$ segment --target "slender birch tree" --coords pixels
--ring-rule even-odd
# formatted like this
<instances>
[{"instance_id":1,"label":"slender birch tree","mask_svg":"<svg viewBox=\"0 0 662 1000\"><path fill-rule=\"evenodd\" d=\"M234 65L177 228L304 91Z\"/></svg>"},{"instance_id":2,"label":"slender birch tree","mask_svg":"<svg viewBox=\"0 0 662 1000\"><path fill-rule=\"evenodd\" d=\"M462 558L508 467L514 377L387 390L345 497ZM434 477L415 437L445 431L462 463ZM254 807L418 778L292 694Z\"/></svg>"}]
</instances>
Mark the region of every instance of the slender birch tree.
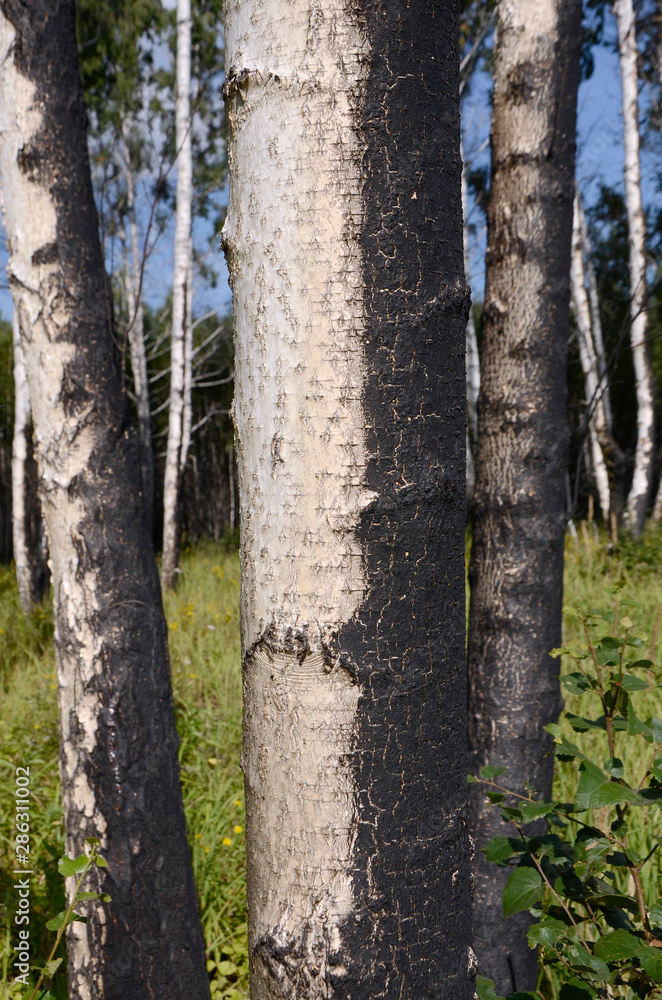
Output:
<instances>
[{"instance_id":1,"label":"slender birch tree","mask_svg":"<svg viewBox=\"0 0 662 1000\"><path fill-rule=\"evenodd\" d=\"M10 254L8 273L20 326L32 407L42 503L49 538L53 581L61 736L60 768L68 854L80 854L85 836L100 836L109 867L97 886L112 895L112 904L85 903L89 923L73 923L68 930L69 995L74 1000L143 1000L147 995L190 1000L209 996L203 943L182 805L166 636L154 555L147 536L138 449L110 329L106 279L99 243L86 140L86 114L78 70L73 0L27 6L19 0L0 0L0 182Z\"/></svg>"},{"instance_id":2,"label":"slender birch tree","mask_svg":"<svg viewBox=\"0 0 662 1000\"><path fill-rule=\"evenodd\" d=\"M488 763L509 765L505 778L511 788L521 789L527 779L546 793L551 791L552 763L542 726L556 717L561 705L557 664L547 653L560 642L568 432L565 413L576 110L581 34L581 3L561 0L505 0L499 5L494 58L491 187L489 207L475 495L473 505L473 543L470 567L471 601L469 636L469 725L474 768ZM480 849L492 836L504 832L498 810L489 809L478 791L471 801L471 825L476 842L475 947L481 973L495 980L499 993L535 987L537 959L526 943L527 913L503 920L502 891L507 874L487 863Z\"/></svg>"},{"instance_id":3,"label":"slender birch tree","mask_svg":"<svg viewBox=\"0 0 662 1000\"><path fill-rule=\"evenodd\" d=\"M463 269L458 71L458 8L451 0L417 2L229 0L226 6L227 99L230 128L230 200L223 238L233 286L236 343L235 406L241 529L247 863L251 994L256 1000L335 997L469 1000L474 994L470 923L469 843L465 824L466 756L464 637L465 426L465 331L469 302Z\"/></svg>"},{"instance_id":4,"label":"slender birch tree","mask_svg":"<svg viewBox=\"0 0 662 1000\"><path fill-rule=\"evenodd\" d=\"M192 156L190 90L191 78L191 0L177 0L176 103L177 181L172 308L171 364L168 437L165 469L162 577L164 586L171 588L176 585L180 542L181 487L190 440L191 418L192 346L192 256L191 229L192 203Z\"/></svg>"},{"instance_id":5,"label":"slender birch tree","mask_svg":"<svg viewBox=\"0 0 662 1000\"><path fill-rule=\"evenodd\" d=\"M128 314L128 333L140 445L141 467L145 505L150 537L152 536L154 497L154 461L152 431L152 421L144 327L142 292L143 255L140 251L135 198L136 178L131 159L130 145L124 133L122 139L122 166L125 180L131 254L131 266L125 277Z\"/></svg>"},{"instance_id":6,"label":"slender birch tree","mask_svg":"<svg viewBox=\"0 0 662 1000\"><path fill-rule=\"evenodd\" d=\"M625 510L625 521L636 535L642 532L651 495L654 455L654 435L653 378L647 341L648 335L646 272L646 232L641 193L637 53L634 12L632 0L614 0L613 10L617 25L622 88L622 107L624 138L624 175L629 238L630 304L631 327L630 331L635 377L637 412L637 439L633 478Z\"/></svg>"},{"instance_id":7,"label":"slender birch tree","mask_svg":"<svg viewBox=\"0 0 662 1000\"><path fill-rule=\"evenodd\" d=\"M576 193L574 203L571 266L571 294L576 326L580 360L584 377L587 414L586 420L592 464L602 516L608 522L611 504L610 499L610 487L606 456L608 448L608 434L603 395L603 385L600 376L591 327L591 311L586 285L579 197Z\"/></svg>"}]
</instances>

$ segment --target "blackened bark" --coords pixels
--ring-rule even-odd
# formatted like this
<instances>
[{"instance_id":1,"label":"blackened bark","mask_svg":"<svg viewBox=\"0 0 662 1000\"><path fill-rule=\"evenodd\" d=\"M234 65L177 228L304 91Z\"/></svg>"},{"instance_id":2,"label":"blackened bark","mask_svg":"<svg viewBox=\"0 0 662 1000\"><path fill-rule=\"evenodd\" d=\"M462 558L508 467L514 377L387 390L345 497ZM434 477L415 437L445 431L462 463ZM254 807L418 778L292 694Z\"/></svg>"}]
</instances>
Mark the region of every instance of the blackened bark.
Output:
<instances>
[{"instance_id":1,"label":"blackened bark","mask_svg":"<svg viewBox=\"0 0 662 1000\"><path fill-rule=\"evenodd\" d=\"M474 771L487 762L508 765L507 786L521 791L527 780L549 796L553 764L543 726L557 716L561 706L557 664L547 653L560 642L565 511L564 485L567 459L566 382L576 105L581 16L580 3L533 4L519 0L501 7L495 63L495 84L492 135L492 181L488 220L488 245L473 523L473 546L470 569L471 601L469 640L469 727ZM498 992L535 988L537 959L526 943L527 913L503 921L502 891L508 872L486 862L480 848L505 829L498 810L485 805L479 786L472 786L471 824L476 843L475 944L480 973L496 980Z\"/></svg>"},{"instance_id":2,"label":"blackened bark","mask_svg":"<svg viewBox=\"0 0 662 1000\"><path fill-rule=\"evenodd\" d=\"M465 815L467 758L465 753L464 580L466 394L464 355L469 293L464 279L459 111L458 5L425 0L407 6L393 0L365 0L356 4L373 51L364 111L366 212L362 235L366 312L366 377L364 406L368 422L367 486L379 496L363 514L359 535L364 552L369 598L340 636L341 651L357 668L361 687L355 755L358 814L354 885L357 910L347 929L352 979L338 995L353 999L436 997L457 1000L474 996L470 917L470 859Z\"/></svg>"},{"instance_id":3,"label":"blackened bark","mask_svg":"<svg viewBox=\"0 0 662 1000\"><path fill-rule=\"evenodd\" d=\"M47 245L29 243L40 235L39 228L14 226L11 207L4 203L11 249L9 272L15 303L34 323L21 323L34 412L42 502L50 541L54 591L62 737L60 761L68 852L81 852L85 836L99 835L110 867L98 879L113 901L100 910L88 903L89 924L71 926L68 935L70 997L74 1000L142 1000L146 997L199 998L209 997L201 930L182 805L164 615L142 495L139 452L113 342L87 152L85 108L78 73L73 0L25 4L19 0L1 0L0 15L17 31L13 49L15 87L34 90L30 112L39 123L37 131L14 149L3 149L4 193L28 183L42 200L50 195L57 236ZM70 470L87 442L90 458L82 469ZM9 86L11 68L2 79Z\"/></svg>"}]
</instances>

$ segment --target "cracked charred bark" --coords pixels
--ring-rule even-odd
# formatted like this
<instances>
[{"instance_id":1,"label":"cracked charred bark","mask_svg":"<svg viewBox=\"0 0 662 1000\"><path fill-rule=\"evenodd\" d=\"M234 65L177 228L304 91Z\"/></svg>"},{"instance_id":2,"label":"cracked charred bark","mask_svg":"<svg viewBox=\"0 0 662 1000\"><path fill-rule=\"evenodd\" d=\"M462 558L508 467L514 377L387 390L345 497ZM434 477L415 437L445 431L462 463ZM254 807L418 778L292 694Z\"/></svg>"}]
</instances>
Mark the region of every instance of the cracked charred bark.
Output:
<instances>
[{"instance_id":1,"label":"cracked charred bark","mask_svg":"<svg viewBox=\"0 0 662 1000\"><path fill-rule=\"evenodd\" d=\"M458 8L452 2L381 0L229 0L226 6L227 97L230 126L230 202L223 236L233 287L236 349L235 406L241 522L247 841L251 994L257 1000L436 998L468 1000L474 993L470 927L470 863L466 819L466 738L464 644L464 569L466 397L464 354L469 299L463 272L458 73Z\"/></svg>"},{"instance_id":2,"label":"cracked charred bark","mask_svg":"<svg viewBox=\"0 0 662 1000\"><path fill-rule=\"evenodd\" d=\"M488 762L508 765L507 779L510 787L521 789L527 779L549 795L553 766L542 726L556 717L561 705L557 664L547 654L560 642L567 441L565 408L569 303L569 276L574 184L575 118L581 32L581 3L552 0L505 0L499 5L492 128L492 177L488 221L488 237L471 567L471 603L469 637L469 724L474 769ZM498 810L487 807L477 785L472 787L471 824L476 842L475 947L481 972L496 981L498 992L535 988L537 961L526 941L527 914L502 917L502 889L507 873L486 862L479 848L504 829Z\"/></svg>"},{"instance_id":3,"label":"cracked charred bark","mask_svg":"<svg viewBox=\"0 0 662 1000\"><path fill-rule=\"evenodd\" d=\"M99 836L110 867L98 876L99 887L111 894L112 904L85 903L89 923L75 923L68 928L69 994L72 1000L142 1000L150 995L185 1000L209 997L203 942L182 807L164 617L143 503L138 442L131 421L112 337L86 143L86 114L78 73L73 0L26 5L20 0L2 0L0 7L0 175L5 226L10 250L8 273L20 326L31 399L41 499L49 538L54 595L61 737L60 767L68 853L80 854L85 836Z\"/></svg>"}]
</instances>

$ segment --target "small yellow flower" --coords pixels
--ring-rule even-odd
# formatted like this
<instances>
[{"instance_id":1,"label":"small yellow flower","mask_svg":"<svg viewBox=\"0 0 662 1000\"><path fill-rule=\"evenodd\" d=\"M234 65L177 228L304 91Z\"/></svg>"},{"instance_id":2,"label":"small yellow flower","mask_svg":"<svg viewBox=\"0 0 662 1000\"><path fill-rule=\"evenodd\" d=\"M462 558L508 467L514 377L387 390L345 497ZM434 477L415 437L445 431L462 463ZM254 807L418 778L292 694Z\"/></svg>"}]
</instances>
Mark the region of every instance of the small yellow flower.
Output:
<instances>
[{"instance_id":1,"label":"small yellow flower","mask_svg":"<svg viewBox=\"0 0 662 1000\"><path fill-rule=\"evenodd\" d=\"M35 723L34 726L35 729L39 729L40 728L40 724L39 723Z\"/></svg>"},{"instance_id":2,"label":"small yellow flower","mask_svg":"<svg viewBox=\"0 0 662 1000\"><path fill-rule=\"evenodd\" d=\"M238 834L242 833L243 829L243 827L239 825L235 825L234 828L234 834Z\"/></svg>"},{"instance_id":3,"label":"small yellow flower","mask_svg":"<svg viewBox=\"0 0 662 1000\"><path fill-rule=\"evenodd\" d=\"M238 799L234 801L234 805L237 807L241 807L241 803L242 804L240 799Z\"/></svg>"},{"instance_id":4,"label":"small yellow flower","mask_svg":"<svg viewBox=\"0 0 662 1000\"><path fill-rule=\"evenodd\" d=\"M232 842L232 839L228 837L225 837L221 843L225 846L231 846Z\"/></svg>"},{"instance_id":5,"label":"small yellow flower","mask_svg":"<svg viewBox=\"0 0 662 1000\"><path fill-rule=\"evenodd\" d=\"M206 853L210 853L210 848L206 847L208 848L205 848Z\"/></svg>"},{"instance_id":6,"label":"small yellow flower","mask_svg":"<svg viewBox=\"0 0 662 1000\"><path fill-rule=\"evenodd\" d=\"M4 634L5 630L4 629L0 627L0 634Z\"/></svg>"}]
</instances>

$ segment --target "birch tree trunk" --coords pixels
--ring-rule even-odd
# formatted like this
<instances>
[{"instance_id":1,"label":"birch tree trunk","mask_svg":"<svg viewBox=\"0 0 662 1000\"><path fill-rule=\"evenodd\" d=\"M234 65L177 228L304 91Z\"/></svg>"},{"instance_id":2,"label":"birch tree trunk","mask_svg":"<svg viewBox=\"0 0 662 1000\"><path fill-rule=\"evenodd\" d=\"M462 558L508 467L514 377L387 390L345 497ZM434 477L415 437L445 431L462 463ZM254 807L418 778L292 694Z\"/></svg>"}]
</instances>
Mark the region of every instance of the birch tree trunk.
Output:
<instances>
[{"instance_id":1,"label":"birch tree trunk","mask_svg":"<svg viewBox=\"0 0 662 1000\"><path fill-rule=\"evenodd\" d=\"M14 393L15 399L12 453L12 530L13 550L20 603L25 615L31 611L39 599L36 571L36 552L33 547L30 520L30 489L27 463L29 454L31 427L31 416L30 397L19 327L18 315L15 309L13 317L13 349Z\"/></svg>"},{"instance_id":2,"label":"birch tree trunk","mask_svg":"<svg viewBox=\"0 0 662 1000\"><path fill-rule=\"evenodd\" d=\"M641 193L639 139L637 54L634 13L632 0L614 0L613 11L617 22L622 88L622 106L624 137L624 174L629 237L629 248L631 339L635 376L637 411L637 440L633 478L625 509L625 521L635 534L640 534L644 526L652 485L654 442L653 380L647 343L648 333L646 274L646 235Z\"/></svg>"},{"instance_id":3,"label":"birch tree trunk","mask_svg":"<svg viewBox=\"0 0 662 1000\"><path fill-rule=\"evenodd\" d=\"M135 201L135 176L131 165L128 143L123 139L123 162L126 187L131 250L131 271L127 276L127 300L129 328L128 332L140 444L141 468L146 512L148 520L150 538L152 537L154 494L154 465L148 371L144 335L144 322L141 285L142 256L139 246Z\"/></svg>"},{"instance_id":4,"label":"birch tree trunk","mask_svg":"<svg viewBox=\"0 0 662 1000\"><path fill-rule=\"evenodd\" d=\"M168 437L165 469L162 580L165 587L173 588L177 581L181 523L180 508L182 478L186 463L191 424L190 409L192 354L191 303L191 263L192 159L190 103L191 55L191 0L177 0L176 115L177 179L172 310L171 371Z\"/></svg>"},{"instance_id":5,"label":"birch tree trunk","mask_svg":"<svg viewBox=\"0 0 662 1000\"><path fill-rule=\"evenodd\" d=\"M227 97L230 126L230 201L223 236L233 287L236 349L235 404L241 533L247 862L251 996L257 1000L328 998L472 999L475 966L470 946L469 844L466 829L464 614L465 446L466 422L465 331L469 302L463 271L458 76L458 10L455 3L421 0L415 4L299 0L229 0L226 6Z\"/></svg>"},{"instance_id":6,"label":"birch tree trunk","mask_svg":"<svg viewBox=\"0 0 662 1000\"><path fill-rule=\"evenodd\" d=\"M597 281L592 258L592 246L589 238L586 220L580 193L576 190L576 204L579 220L583 255L586 265L586 272L588 280L588 297L590 313L590 322L598 368L598 372L601 389L601 396L607 433L613 442L613 423L610 397L609 376L601 322Z\"/></svg>"},{"instance_id":7,"label":"birch tree trunk","mask_svg":"<svg viewBox=\"0 0 662 1000\"><path fill-rule=\"evenodd\" d=\"M10 253L8 273L19 320L33 412L35 445L52 568L61 734L60 768L68 854L80 854L85 836L99 836L110 867L94 877L112 897L112 904L85 903L89 922L71 924L67 936L70 1000L141 1000L150 995L180 1000L209 997L204 951L182 805L166 636L155 561L148 537L140 475L139 452L109 326L105 275L99 243L86 140L86 114L78 73L73 0L28 8L19 0L0 0L0 182Z\"/></svg>"},{"instance_id":8,"label":"birch tree trunk","mask_svg":"<svg viewBox=\"0 0 662 1000\"><path fill-rule=\"evenodd\" d=\"M609 520L610 502L609 478L603 446L607 449L607 426L597 359L593 344L589 299L586 288L578 194L574 199L571 268L571 294L577 330L580 359L584 375L587 416L587 428L589 437L591 458L601 511L605 522Z\"/></svg>"},{"instance_id":9,"label":"birch tree trunk","mask_svg":"<svg viewBox=\"0 0 662 1000\"><path fill-rule=\"evenodd\" d=\"M557 664L547 653L560 642L567 449L566 388L570 258L574 185L575 120L581 31L581 4L541 0L504 0L499 6L494 72L491 196L488 211L488 240L473 522L469 643L469 727L474 769L489 763L508 765L508 786L520 790L527 779L548 795L551 789L552 759L542 726L556 717L561 706ZM502 891L507 873L486 862L480 848L504 828L498 810L487 807L479 790L471 799L471 823L476 843L475 946L481 973L495 980L499 994L536 987L537 959L526 943L527 913L503 920Z\"/></svg>"},{"instance_id":10,"label":"birch tree trunk","mask_svg":"<svg viewBox=\"0 0 662 1000\"><path fill-rule=\"evenodd\" d=\"M470 308L466 330L467 401L467 420L468 424L467 441L467 493L469 501L473 496L475 485L475 465L474 458L477 442L478 424L477 409L480 386L480 363L473 312ZM463 234L465 274L469 277L468 199L467 190L466 173L463 156L462 185Z\"/></svg>"}]
</instances>

